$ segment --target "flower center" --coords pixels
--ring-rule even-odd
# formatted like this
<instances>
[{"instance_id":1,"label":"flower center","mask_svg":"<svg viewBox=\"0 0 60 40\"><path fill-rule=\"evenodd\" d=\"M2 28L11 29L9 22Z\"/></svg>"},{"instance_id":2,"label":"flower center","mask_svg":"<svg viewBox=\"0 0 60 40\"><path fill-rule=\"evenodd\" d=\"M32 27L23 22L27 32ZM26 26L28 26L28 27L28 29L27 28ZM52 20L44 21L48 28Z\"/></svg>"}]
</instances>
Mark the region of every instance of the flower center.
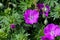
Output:
<instances>
[{"instance_id":1,"label":"flower center","mask_svg":"<svg viewBox=\"0 0 60 40\"><path fill-rule=\"evenodd\" d=\"M33 16L30 16L29 19L32 20L33 18Z\"/></svg>"},{"instance_id":2,"label":"flower center","mask_svg":"<svg viewBox=\"0 0 60 40\"><path fill-rule=\"evenodd\" d=\"M51 33L52 37L54 35L54 31L51 31L50 35Z\"/></svg>"},{"instance_id":3,"label":"flower center","mask_svg":"<svg viewBox=\"0 0 60 40\"><path fill-rule=\"evenodd\" d=\"M33 19L33 15L31 13L29 16L29 20L32 20Z\"/></svg>"}]
</instances>

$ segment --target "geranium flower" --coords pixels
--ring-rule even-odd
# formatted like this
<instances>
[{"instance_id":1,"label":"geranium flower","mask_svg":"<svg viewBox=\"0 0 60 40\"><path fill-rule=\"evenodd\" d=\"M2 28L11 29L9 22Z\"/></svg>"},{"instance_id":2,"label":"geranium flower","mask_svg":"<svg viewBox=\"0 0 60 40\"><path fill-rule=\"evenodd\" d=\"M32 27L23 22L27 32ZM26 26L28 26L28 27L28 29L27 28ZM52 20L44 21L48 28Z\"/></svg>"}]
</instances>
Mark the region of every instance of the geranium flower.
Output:
<instances>
[{"instance_id":1,"label":"geranium flower","mask_svg":"<svg viewBox=\"0 0 60 40\"><path fill-rule=\"evenodd\" d=\"M55 32L55 36L60 36L60 28L58 28L60 27L56 28Z\"/></svg>"},{"instance_id":2,"label":"geranium flower","mask_svg":"<svg viewBox=\"0 0 60 40\"><path fill-rule=\"evenodd\" d=\"M54 40L54 36L52 39L50 35L45 35L41 37L41 40Z\"/></svg>"},{"instance_id":3,"label":"geranium flower","mask_svg":"<svg viewBox=\"0 0 60 40\"><path fill-rule=\"evenodd\" d=\"M37 4L38 8L43 11L42 12L47 18L50 11L50 7L48 5L42 4Z\"/></svg>"},{"instance_id":4,"label":"geranium flower","mask_svg":"<svg viewBox=\"0 0 60 40\"><path fill-rule=\"evenodd\" d=\"M14 29L16 27L15 24L11 24L10 27L12 29Z\"/></svg>"},{"instance_id":5,"label":"geranium flower","mask_svg":"<svg viewBox=\"0 0 60 40\"><path fill-rule=\"evenodd\" d=\"M37 23L38 21L39 16L39 12L37 10L33 10L29 9L25 11L24 16L25 23L30 24Z\"/></svg>"},{"instance_id":6,"label":"geranium flower","mask_svg":"<svg viewBox=\"0 0 60 40\"><path fill-rule=\"evenodd\" d=\"M46 35L50 35L52 37L60 36L60 30L59 26L52 23L50 24L48 24L44 29L44 34Z\"/></svg>"}]
</instances>

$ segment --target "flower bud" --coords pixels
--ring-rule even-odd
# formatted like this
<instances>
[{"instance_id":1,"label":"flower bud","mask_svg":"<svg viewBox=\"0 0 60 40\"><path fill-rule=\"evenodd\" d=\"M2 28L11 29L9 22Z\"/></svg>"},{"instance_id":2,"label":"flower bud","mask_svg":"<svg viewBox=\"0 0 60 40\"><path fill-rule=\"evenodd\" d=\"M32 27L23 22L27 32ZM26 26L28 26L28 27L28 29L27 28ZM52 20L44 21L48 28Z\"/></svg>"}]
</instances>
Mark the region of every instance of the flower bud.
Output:
<instances>
[{"instance_id":1,"label":"flower bud","mask_svg":"<svg viewBox=\"0 0 60 40\"><path fill-rule=\"evenodd\" d=\"M1 4L0 2L0 8L4 7L3 6L2 2Z\"/></svg>"},{"instance_id":2,"label":"flower bud","mask_svg":"<svg viewBox=\"0 0 60 40\"><path fill-rule=\"evenodd\" d=\"M16 27L15 24L11 24L10 27L12 29L14 29Z\"/></svg>"},{"instance_id":3,"label":"flower bud","mask_svg":"<svg viewBox=\"0 0 60 40\"><path fill-rule=\"evenodd\" d=\"M47 17L44 21L45 26L48 22Z\"/></svg>"},{"instance_id":4,"label":"flower bud","mask_svg":"<svg viewBox=\"0 0 60 40\"><path fill-rule=\"evenodd\" d=\"M16 4L12 4L14 8L16 8Z\"/></svg>"},{"instance_id":5,"label":"flower bud","mask_svg":"<svg viewBox=\"0 0 60 40\"><path fill-rule=\"evenodd\" d=\"M42 17L45 18L45 14L43 12Z\"/></svg>"}]
</instances>

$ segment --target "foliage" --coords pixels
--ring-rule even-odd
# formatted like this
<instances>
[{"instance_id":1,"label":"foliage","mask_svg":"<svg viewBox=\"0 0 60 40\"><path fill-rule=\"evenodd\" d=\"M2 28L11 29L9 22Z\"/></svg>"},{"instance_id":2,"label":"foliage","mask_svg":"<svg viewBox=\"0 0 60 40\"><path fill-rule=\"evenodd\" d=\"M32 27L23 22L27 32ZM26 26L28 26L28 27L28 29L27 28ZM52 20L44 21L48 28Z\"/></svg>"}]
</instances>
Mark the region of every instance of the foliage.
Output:
<instances>
[{"instance_id":1,"label":"foliage","mask_svg":"<svg viewBox=\"0 0 60 40\"><path fill-rule=\"evenodd\" d=\"M49 16L47 17L47 21L48 23L52 23L59 24L60 26L60 21L59 23L60 19L60 0L0 0L0 40L40 40L40 37L44 35L43 33L44 27L48 24L44 24L44 20L46 19L46 17L44 18L41 16L40 17L37 24L30 25L25 23L24 16L24 14L25 10L30 9L35 9L35 4L42 3L46 4L44 5L49 5L51 10L50 11ZM12 24L16 24L16 28L15 29L11 29L10 26ZM60 37L57 37L56 40L60 40ZM57 21L57 19L58 19L58 20Z\"/></svg>"}]
</instances>

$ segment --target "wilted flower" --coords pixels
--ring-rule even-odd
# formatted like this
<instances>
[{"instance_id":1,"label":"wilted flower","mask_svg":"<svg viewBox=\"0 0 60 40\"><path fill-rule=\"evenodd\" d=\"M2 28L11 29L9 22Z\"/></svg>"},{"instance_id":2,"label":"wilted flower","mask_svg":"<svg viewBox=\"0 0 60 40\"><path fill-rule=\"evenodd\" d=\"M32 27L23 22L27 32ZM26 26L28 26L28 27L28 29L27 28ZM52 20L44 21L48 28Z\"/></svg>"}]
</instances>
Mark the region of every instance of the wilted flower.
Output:
<instances>
[{"instance_id":1,"label":"wilted flower","mask_svg":"<svg viewBox=\"0 0 60 40\"><path fill-rule=\"evenodd\" d=\"M37 5L40 10L42 10L42 12L47 18L48 16L49 11L50 13L50 7L47 5L43 4L39 4Z\"/></svg>"},{"instance_id":2,"label":"wilted flower","mask_svg":"<svg viewBox=\"0 0 60 40\"><path fill-rule=\"evenodd\" d=\"M47 35L51 35L51 37L53 37L60 36L60 30L59 26L51 23L52 24L48 24L44 29L44 34Z\"/></svg>"},{"instance_id":3,"label":"wilted flower","mask_svg":"<svg viewBox=\"0 0 60 40\"><path fill-rule=\"evenodd\" d=\"M10 27L12 29L14 29L16 27L15 24L11 24Z\"/></svg>"},{"instance_id":4,"label":"wilted flower","mask_svg":"<svg viewBox=\"0 0 60 40\"><path fill-rule=\"evenodd\" d=\"M41 11L43 7L44 9L44 4L37 4L38 7Z\"/></svg>"},{"instance_id":5,"label":"wilted flower","mask_svg":"<svg viewBox=\"0 0 60 40\"><path fill-rule=\"evenodd\" d=\"M24 19L27 24L31 24L36 23L38 22L39 12L37 10L33 10L29 9L25 11L24 15Z\"/></svg>"}]
</instances>

